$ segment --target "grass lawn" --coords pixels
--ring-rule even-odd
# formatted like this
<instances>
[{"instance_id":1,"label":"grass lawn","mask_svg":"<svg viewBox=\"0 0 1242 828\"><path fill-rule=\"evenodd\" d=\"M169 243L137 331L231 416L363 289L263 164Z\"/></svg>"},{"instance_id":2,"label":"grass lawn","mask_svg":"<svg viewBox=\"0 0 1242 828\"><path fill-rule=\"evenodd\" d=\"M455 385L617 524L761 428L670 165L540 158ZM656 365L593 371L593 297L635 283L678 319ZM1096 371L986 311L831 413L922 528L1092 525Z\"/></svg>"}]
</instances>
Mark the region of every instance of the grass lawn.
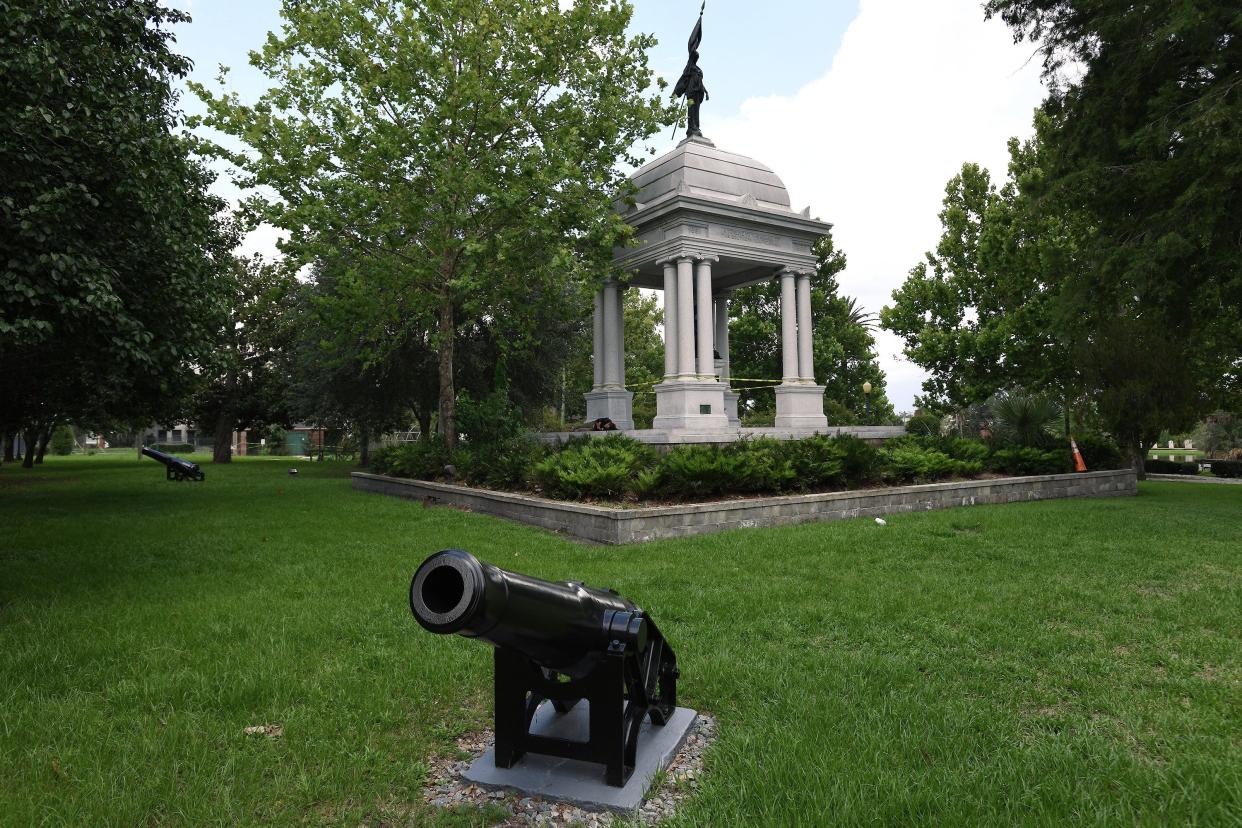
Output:
<instances>
[{"instance_id":1,"label":"grass lawn","mask_svg":"<svg viewBox=\"0 0 1242 828\"><path fill-rule=\"evenodd\" d=\"M1242 488L1147 483L1136 498L1014 504L836 523L744 531L623 548L591 547L492 518L350 491L346 466L261 457L207 470L206 484L170 484L154 461L104 455L50 459L36 470L0 469L0 822L11 825L264 824L480 825L496 814L431 812L419 796L429 754L452 751L454 736L488 724L491 652L481 643L423 633L407 610L408 577L427 554L452 545L522 573L616 588L650 610L680 656L682 703L715 713L721 730L700 789L675 820L683 825L1242 823ZM243 734L245 726L282 724L277 741Z\"/></svg>"}]
</instances>

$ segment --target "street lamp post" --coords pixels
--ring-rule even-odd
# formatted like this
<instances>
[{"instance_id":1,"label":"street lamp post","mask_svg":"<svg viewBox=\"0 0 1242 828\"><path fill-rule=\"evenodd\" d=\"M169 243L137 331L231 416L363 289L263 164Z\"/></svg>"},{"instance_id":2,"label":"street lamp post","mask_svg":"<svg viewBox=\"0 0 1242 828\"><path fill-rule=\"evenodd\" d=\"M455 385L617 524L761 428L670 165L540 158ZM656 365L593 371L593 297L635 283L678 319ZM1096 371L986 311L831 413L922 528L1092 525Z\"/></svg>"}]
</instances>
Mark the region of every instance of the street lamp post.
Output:
<instances>
[{"instance_id":1,"label":"street lamp post","mask_svg":"<svg viewBox=\"0 0 1242 828\"><path fill-rule=\"evenodd\" d=\"M866 424L870 425L870 394L872 390L872 384L868 381L863 382L863 389L865 401L865 410Z\"/></svg>"}]
</instances>

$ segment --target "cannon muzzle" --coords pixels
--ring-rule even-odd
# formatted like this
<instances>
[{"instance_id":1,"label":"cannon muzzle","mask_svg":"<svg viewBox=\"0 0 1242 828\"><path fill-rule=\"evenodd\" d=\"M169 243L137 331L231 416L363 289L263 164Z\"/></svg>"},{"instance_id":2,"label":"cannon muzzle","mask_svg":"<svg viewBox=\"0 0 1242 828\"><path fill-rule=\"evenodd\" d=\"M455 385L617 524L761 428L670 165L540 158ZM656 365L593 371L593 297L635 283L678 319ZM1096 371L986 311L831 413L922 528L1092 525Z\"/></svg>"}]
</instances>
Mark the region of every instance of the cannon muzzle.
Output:
<instances>
[{"instance_id":1,"label":"cannon muzzle","mask_svg":"<svg viewBox=\"0 0 1242 828\"><path fill-rule=\"evenodd\" d=\"M417 570L411 582L410 605L416 620L428 631L443 634L456 633L520 652L542 666L574 677L583 677L602 658L613 641L622 641L639 650L645 649L650 624L640 608L612 591L588 588L577 582L549 582L497 568L462 550L452 549L433 554Z\"/></svg>"}]
</instances>

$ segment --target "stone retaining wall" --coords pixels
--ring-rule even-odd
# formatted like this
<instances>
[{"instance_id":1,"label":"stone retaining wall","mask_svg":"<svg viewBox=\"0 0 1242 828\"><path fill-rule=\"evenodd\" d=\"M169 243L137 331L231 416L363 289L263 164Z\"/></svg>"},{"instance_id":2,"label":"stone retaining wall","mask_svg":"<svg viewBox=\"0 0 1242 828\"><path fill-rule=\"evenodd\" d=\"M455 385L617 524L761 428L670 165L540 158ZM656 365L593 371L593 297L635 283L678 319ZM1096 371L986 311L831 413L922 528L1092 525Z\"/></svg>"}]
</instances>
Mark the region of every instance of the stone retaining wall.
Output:
<instances>
[{"instance_id":1,"label":"stone retaining wall","mask_svg":"<svg viewBox=\"0 0 1242 828\"><path fill-rule=\"evenodd\" d=\"M602 544L625 544L708 533L737 528L762 527L976 505L1075 497L1133 496L1138 491L1134 470L1123 470L954 482L891 488L728 500L671 506L628 508L613 508L550 500L533 496L357 472L352 474L354 489L423 501L430 505L450 505L526 523Z\"/></svg>"}]
</instances>

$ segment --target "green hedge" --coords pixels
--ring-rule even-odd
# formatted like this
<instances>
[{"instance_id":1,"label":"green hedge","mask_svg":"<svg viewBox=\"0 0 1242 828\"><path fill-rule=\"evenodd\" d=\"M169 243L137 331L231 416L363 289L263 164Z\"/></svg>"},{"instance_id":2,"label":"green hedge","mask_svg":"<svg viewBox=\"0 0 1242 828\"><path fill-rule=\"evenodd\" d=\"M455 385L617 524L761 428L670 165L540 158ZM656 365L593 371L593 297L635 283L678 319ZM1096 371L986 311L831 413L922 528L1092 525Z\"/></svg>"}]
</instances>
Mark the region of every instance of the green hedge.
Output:
<instances>
[{"instance_id":1,"label":"green hedge","mask_svg":"<svg viewBox=\"0 0 1242 828\"><path fill-rule=\"evenodd\" d=\"M1211 463L1211 469L1214 476L1225 478L1238 478L1242 477L1242 460L1213 460Z\"/></svg>"},{"instance_id":2,"label":"green hedge","mask_svg":"<svg viewBox=\"0 0 1242 828\"><path fill-rule=\"evenodd\" d=\"M1197 475L1199 471L1198 464L1194 462L1186 462L1155 459L1147 459L1144 463L1144 468L1147 473L1156 474Z\"/></svg>"}]
</instances>

